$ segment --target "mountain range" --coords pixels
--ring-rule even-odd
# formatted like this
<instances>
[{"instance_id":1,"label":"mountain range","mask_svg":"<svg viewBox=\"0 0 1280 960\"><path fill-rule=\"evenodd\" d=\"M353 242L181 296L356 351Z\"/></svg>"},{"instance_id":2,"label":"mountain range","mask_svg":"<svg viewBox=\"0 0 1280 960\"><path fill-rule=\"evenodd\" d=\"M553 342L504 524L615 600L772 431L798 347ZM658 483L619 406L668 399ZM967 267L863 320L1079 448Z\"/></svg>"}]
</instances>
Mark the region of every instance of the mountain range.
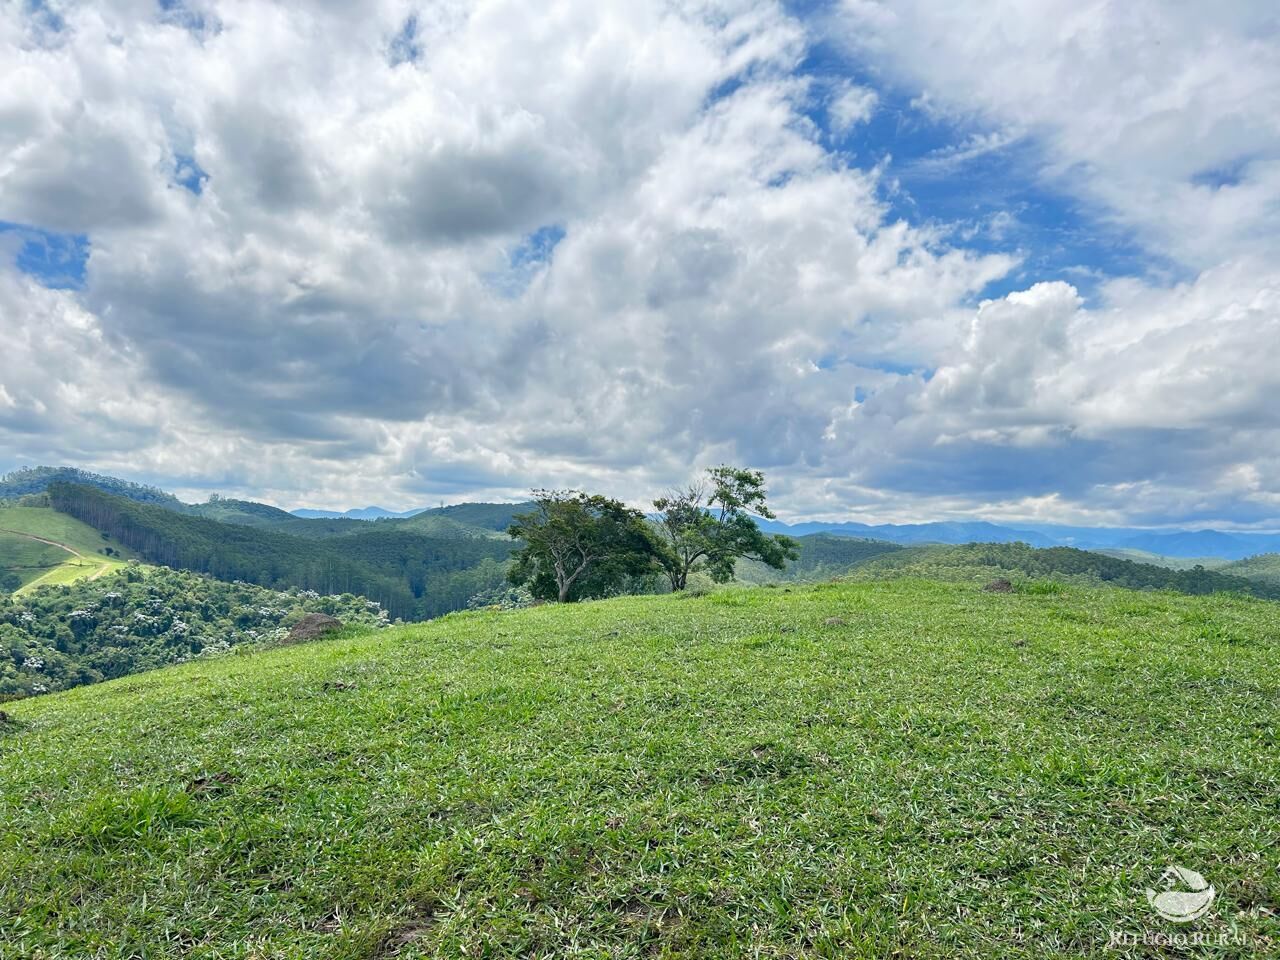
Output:
<instances>
[{"instance_id":1,"label":"mountain range","mask_svg":"<svg viewBox=\"0 0 1280 960\"><path fill-rule=\"evenodd\" d=\"M1086 550L1114 552L1136 559L1174 558L1230 561L1280 551L1280 533L1121 527L1090 527L1040 523L1007 525L983 521L942 521L908 524L870 524L858 522L760 520L762 530L799 537L818 534L881 540L902 545L1023 542L1036 547L1068 546ZM437 536L474 535L477 527L490 536L502 534L512 515L528 506L523 503L487 504L468 503L441 507L424 507L397 512L376 506L340 511L305 509L286 510L252 501L214 498L203 504L186 504L161 489L68 467L39 467L20 469L0 478L0 501L45 491L51 483L66 482L94 487L108 493L191 515L251 526L268 526L279 531L308 538L367 530L369 522L412 522L414 529Z\"/></svg>"}]
</instances>

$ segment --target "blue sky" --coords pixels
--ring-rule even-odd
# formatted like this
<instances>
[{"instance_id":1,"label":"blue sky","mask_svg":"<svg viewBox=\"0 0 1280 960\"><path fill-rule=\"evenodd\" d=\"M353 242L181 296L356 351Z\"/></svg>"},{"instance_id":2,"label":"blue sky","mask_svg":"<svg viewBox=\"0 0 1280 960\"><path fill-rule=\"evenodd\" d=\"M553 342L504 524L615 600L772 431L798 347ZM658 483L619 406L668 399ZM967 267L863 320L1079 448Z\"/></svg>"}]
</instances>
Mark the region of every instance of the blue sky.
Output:
<instances>
[{"instance_id":1,"label":"blue sky","mask_svg":"<svg viewBox=\"0 0 1280 960\"><path fill-rule=\"evenodd\" d=\"M1157 3L998 2L964 10L919 0L800 3L569 3L546 9L497 0L460 4L380 0L356 12L326 4L45 2L0 11L0 319L8 348L0 359L0 466L68 462L203 495L215 491L325 508L520 497L532 485L605 489L638 503L710 463L733 460L767 468L784 517L894 521L982 518L1031 523L1280 526L1280 443L1268 346L1279 332L1280 62L1275 11L1247 0L1208 10Z\"/></svg>"}]
</instances>

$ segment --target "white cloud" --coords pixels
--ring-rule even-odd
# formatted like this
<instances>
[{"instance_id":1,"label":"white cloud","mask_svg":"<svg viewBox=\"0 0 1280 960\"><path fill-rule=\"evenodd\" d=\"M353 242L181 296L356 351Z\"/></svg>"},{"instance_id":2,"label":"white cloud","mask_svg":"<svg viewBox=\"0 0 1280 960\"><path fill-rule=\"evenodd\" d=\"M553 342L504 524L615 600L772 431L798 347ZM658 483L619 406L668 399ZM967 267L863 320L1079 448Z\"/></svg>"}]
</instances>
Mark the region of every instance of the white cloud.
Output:
<instances>
[{"instance_id":1,"label":"white cloud","mask_svg":"<svg viewBox=\"0 0 1280 960\"><path fill-rule=\"evenodd\" d=\"M838 132L845 132L853 127L870 119L876 110L879 98L877 93L870 88L846 81L837 87L829 100L828 111L832 126Z\"/></svg>"},{"instance_id":2,"label":"white cloud","mask_svg":"<svg viewBox=\"0 0 1280 960\"><path fill-rule=\"evenodd\" d=\"M1045 176L1096 204L1156 250L1197 270L1215 265L1226 257L1276 250L1275 209L1280 203L1280 27L1272 4L1242 0L1218 4L1170 4L1154 0L1079 3L1068 0L1000 0L977 7L912 0L844 0L840 21L849 47L871 57L898 82L925 94L932 109L1032 134L1041 139Z\"/></svg>"},{"instance_id":3,"label":"white cloud","mask_svg":"<svg viewBox=\"0 0 1280 960\"><path fill-rule=\"evenodd\" d=\"M940 109L965 112L998 133L934 157L939 166L977 159L1020 135L1052 147L1046 176L1062 179L1201 275L1179 287L1115 280L1087 308L1068 284L1041 284L975 308L972 300L1019 261L953 246L957 229L901 223L887 211L878 170L857 170L828 150L809 112L829 87L795 73L806 52L806 28L777 5L731 0L681 3L563 3L550 9L511 2L349 5L211 2L182 18L122 1L67 6L58 31L9 6L0 17L0 219L88 235L91 252L82 291L49 291L16 270L8 241L0 281L0 462L77 462L198 492L222 487L290 504L407 506L463 496L517 496L531 484L590 485L638 499L710 461L739 460L766 468L789 515L869 511L884 520L979 510L998 516L1135 516L1143 511L1259 518L1276 505L1276 428L1266 403L1277 383L1256 345L1275 333L1277 278L1269 266L1270 222L1244 208L1271 191L1262 154L1237 168L1238 186L1212 190L1187 177L1260 143L1265 102L1227 107L1213 88L1231 56L1243 63L1233 93L1271 91L1267 52L1223 38L1193 57L1191 13L1149 27L1174 53L1138 50L1054 5L1074 49L1009 8L1010 42L979 16L967 34L933 7L859 5L864 55ZM845 131L880 109L877 91L844 82L825 103L832 128ZM1244 132L1206 147L1194 129L1216 107ZM198 197L173 182L187 156L208 176ZM1158 68L1159 81L1124 79L1126 63ZM526 236L552 226L559 244L534 251ZM414 56L392 55L412 15ZM1187 208L1205 217L1202 232L1181 237ZM984 236L998 241L1013 213L991 217ZM1194 139L1193 158L1162 154ZM1179 207L1184 188L1204 203Z\"/></svg>"}]
</instances>

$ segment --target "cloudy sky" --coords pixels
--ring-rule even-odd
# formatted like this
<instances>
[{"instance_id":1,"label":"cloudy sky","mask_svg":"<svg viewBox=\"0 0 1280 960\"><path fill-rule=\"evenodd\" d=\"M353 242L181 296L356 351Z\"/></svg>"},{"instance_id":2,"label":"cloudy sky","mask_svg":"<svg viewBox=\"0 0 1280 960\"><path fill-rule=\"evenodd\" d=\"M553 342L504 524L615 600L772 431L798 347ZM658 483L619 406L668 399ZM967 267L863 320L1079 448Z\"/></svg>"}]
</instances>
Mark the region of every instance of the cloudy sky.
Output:
<instances>
[{"instance_id":1,"label":"cloudy sky","mask_svg":"<svg viewBox=\"0 0 1280 960\"><path fill-rule=\"evenodd\" d=\"M840 0L799 4L713 0L277 3L260 0L10 0L0 4L0 468L61 462L164 485L196 499L216 490L293 506L417 505L520 496L532 485L578 485L640 500L707 464L730 460L766 469L783 516L890 521L968 517L1109 524L1280 526L1280 20L1272 1Z\"/></svg>"}]
</instances>

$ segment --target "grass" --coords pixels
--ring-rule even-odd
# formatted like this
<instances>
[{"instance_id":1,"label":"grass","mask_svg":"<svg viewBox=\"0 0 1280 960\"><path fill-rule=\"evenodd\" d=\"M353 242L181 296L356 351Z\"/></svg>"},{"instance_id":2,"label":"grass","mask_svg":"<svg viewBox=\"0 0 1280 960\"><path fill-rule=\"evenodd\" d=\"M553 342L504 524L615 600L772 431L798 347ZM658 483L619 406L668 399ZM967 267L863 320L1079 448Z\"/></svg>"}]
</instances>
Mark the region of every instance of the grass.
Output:
<instances>
[{"instance_id":1,"label":"grass","mask_svg":"<svg viewBox=\"0 0 1280 960\"><path fill-rule=\"evenodd\" d=\"M0 573L7 569L17 572L22 583L19 593L41 586L71 583L82 578L99 576L122 565L133 553L86 524L47 507L0 507ZM42 562L37 566L28 565L25 560L37 554ZM107 556L101 553L104 548L114 549L115 556ZM59 546L44 544L40 540L51 541Z\"/></svg>"},{"instance_id":2,"label":"grass","mask_svg":"<svg viewBox=\"0 0 1280 960\"><path fill-rule=\"evenodd\" d=\"M1271 602L1054 586L1055 592L984 593L973 585L905 580L626 599L572 607L455 615L427 624L174 668L14 704L0 732L0 956L31 958L743 957L1148 956L1152 948L1106 948L1111 930L1227 934L1249 945L1204 948L1194 956L1259 956L1280 950L1280 745L1280 623ZM1142 895L1169 862L1202 872L1219 892L1212 912L1188 928L1160 921Z\"/></svg>"},{"instance_id":3,"label":"grass","mask_svg":"<svg viewBox=\"0 0 1280 960\"><path fill-rule=\"evenodd\" d=\"M72 557L67 551L59 547L46 544L23 535L0 530L0 585L6 573L16 574L21 586L42 576Z\"/></svg>"}]
</instances>

